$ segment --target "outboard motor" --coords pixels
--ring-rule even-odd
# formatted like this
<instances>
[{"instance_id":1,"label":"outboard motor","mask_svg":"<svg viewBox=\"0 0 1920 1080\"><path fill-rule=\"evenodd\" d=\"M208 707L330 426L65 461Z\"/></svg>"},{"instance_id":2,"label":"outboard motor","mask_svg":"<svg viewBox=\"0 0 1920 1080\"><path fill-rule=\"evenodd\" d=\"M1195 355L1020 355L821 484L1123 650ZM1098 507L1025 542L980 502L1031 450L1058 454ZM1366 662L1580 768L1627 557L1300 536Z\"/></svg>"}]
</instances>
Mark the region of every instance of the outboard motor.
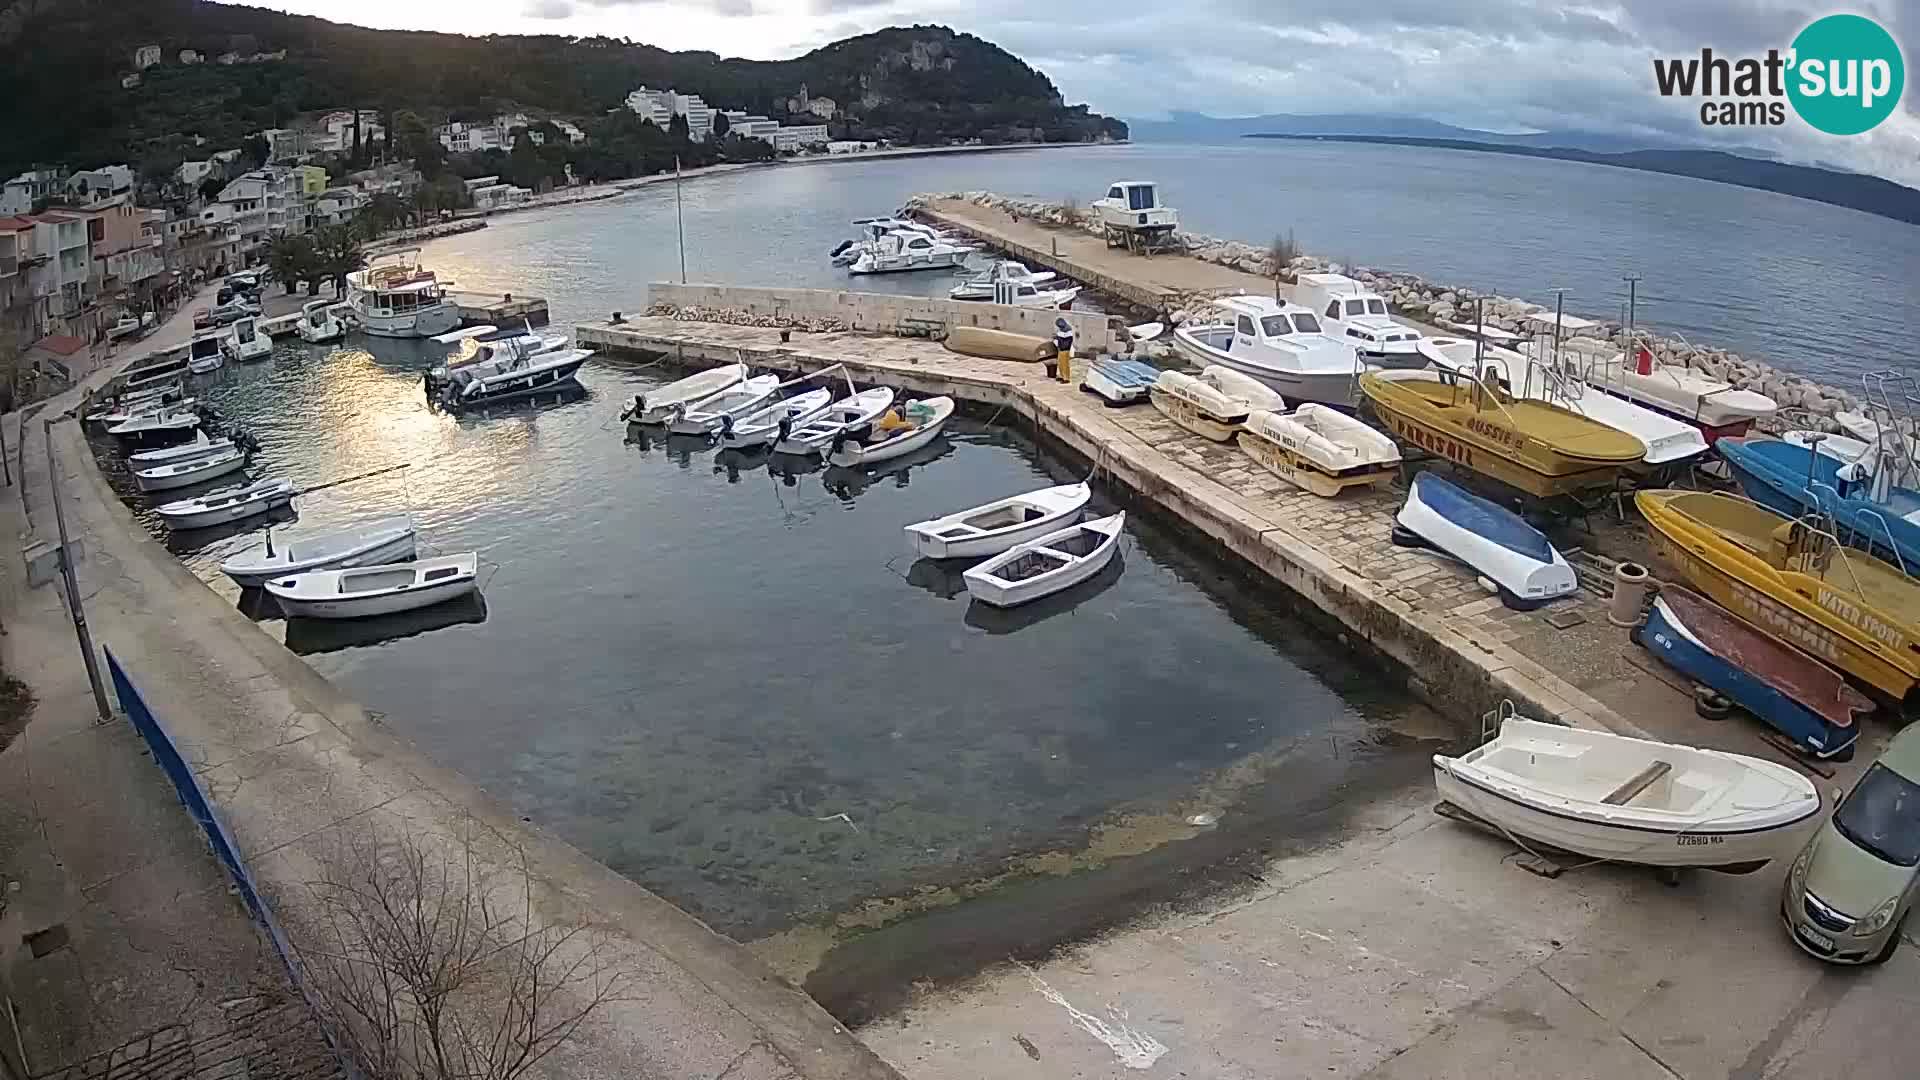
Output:
<instances>
[{"instance_id":1,"label":"outboard motor","mask_svg":"<svg viewBox=\"0 0 1920 1080\"><path fill-rule=\"evenodd\" d=\"M723 413L721 417L719 433L722 441L732 437L734 425L734 419L732 415Z\"/></svg>"},{"instance_id":2,"label":"outboard motor","mask_svg":"<svg viewBox=\"0 0 1920 1080\"><path fill-rule=\"evenodd\" d=\"M830 252L830 257L838 257L856 242L850 239L843 241Z\"/></svg>"},{"instance_id":3,"label":"outboard motor","mask_svg":"<svg viewBox=\"0 0 1920 1080\"><path fill-rule=\"evenodd\" d=\"M785 441L790 433L792 424L792 419L791 414L781 417L778 423L776 434L775 443Z\"/></svg>"}]
</instances>

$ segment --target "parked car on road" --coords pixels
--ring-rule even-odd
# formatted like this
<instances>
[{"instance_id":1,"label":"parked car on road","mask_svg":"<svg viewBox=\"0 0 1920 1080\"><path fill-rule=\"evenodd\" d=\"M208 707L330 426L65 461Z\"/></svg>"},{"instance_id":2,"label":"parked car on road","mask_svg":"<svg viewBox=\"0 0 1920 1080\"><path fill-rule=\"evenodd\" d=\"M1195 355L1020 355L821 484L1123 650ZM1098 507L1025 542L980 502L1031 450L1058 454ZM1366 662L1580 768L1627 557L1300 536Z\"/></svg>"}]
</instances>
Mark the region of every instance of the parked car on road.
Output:
<instances>
[{"instance_id":1,"label":"parked car on road","mask_svg":"<svg viewBox=\"0 0 1920 1080\"><path fill-rule=\"evenodd\" d=\"M1896 736L1878 760L1863 774L1826 823L1812 837L1792 863L1782 895L1782 914L1794 939L1802 949L1823 960L1851 964L1879 964L1896 951L1904 923L1920 889L1920 723Z\"/></svg>"}]
</instances>

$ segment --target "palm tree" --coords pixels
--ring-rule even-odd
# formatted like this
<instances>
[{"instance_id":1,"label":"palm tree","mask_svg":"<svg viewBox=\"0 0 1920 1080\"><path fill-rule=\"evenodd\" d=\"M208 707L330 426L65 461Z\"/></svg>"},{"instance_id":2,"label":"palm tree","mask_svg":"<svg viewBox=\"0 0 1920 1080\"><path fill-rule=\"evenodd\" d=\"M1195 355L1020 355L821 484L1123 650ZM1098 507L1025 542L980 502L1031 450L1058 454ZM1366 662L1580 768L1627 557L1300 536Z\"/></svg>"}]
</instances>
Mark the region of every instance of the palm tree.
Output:
<instances>
[{"instance_id":1,"label":"palm tree","mask_svg":"<svg viewBox=\"0 0 1920 1080\"><path fill-rule=\"evenodd\" d=\"M366 267L366 258L354 229L346 224L321 226L312 234L312 246L315 258L316 277L334 282L336 295L344 292L347 275Z\"/></svg>"}]
</instances>

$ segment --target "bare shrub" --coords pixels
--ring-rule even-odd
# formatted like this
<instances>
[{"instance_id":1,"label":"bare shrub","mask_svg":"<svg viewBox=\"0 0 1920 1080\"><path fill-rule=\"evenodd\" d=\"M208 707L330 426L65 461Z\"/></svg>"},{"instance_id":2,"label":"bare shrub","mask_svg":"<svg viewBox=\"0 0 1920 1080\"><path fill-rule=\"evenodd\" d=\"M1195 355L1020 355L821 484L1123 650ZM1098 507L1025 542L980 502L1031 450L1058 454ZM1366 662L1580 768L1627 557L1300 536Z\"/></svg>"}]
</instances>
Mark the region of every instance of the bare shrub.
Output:
<instances>
[{"instance_id":1,"label":"bare shrub","mask_svg":"<svg viewBox=\"0 0 1920 1080\"><path fill-rule=\"evenodd\" d=\"M367 1080L516 1080L569 1040L599 1007L616 999L623 975L595 960L595 944L586 924L536 924L531 879L523 870L494 874L479 867L471 842L449 856L430 854L410 837L349 840L321 880L307 883L320 912L318 938L296 947L323 1019Z\"/></svg>"},{"instance_id":2,"label":"bare shrub","mask_svg":"<svg viewBox=\"0 0 1920 1080\"><path fill-rule=\"evenodd\" d=\"M1283 234L1276 233L1270 242L1266 255L1270 274L1277 282L1283 280L1283 275L1290 275L1292 261L1301 254L1292 229Z\"/></svg>"},{"instance_id":3,"label":"bare shrub","mask_svg":"<svg viewBox=\"0 0 1920 1080\"><path fill-rule=\"evenodd\" d=\"M1060 212L1062 223L1069 227L1077 228L1083 226L1086 220L1086 212L1077 197L1069 195L1060 202Z\"/></svg>"}]
</instances>

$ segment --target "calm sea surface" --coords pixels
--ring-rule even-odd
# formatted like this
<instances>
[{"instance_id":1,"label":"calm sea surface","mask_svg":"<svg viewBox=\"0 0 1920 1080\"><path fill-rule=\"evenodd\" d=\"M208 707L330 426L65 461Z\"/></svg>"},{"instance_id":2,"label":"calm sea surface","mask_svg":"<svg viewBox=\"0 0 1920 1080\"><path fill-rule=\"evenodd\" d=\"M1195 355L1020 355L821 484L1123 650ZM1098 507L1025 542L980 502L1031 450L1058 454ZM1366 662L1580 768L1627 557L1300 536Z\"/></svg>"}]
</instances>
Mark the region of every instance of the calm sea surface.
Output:
<instances>
[{"instance_id":1,"label":"calm sea surface","mask_svg":"<svg viewBox=\"0 0 1920 1080\"><path fill-rule=\"evenodd\" d=\"M271 363L221 372L205 396L264 444L250 473L312 484L404 461L410 470L302 497L300 529L409 511L432 550L482 552L486 600L368 625L265 625L432 756L493 790L523 814L732 933L754 936L879 896L996 873L1021 854L1077 849L1096 825L1222 812L1224 821L1277 819L1294 803L1417 765L1432 719L1293 613L1291 599L1250 584L1147 517L1130 519L1121 568L1039 608L1006 616L970 606L954 571L904 556L902 524L1067 478L1071 469L1006 431L961 423L930 452L874 474L777 469L682 442L632 438L616 417L622 402L676 373L632 364L590 362L577 398L459 419L428 410L418 380L444 347L364 339L339 350L280 345ZM1542 299L1544 285L1566 285L1573 311L1612 312L1622 271L1645 273L1644 320L1772 357L1828 379L1905 357L1916 326L1920 232L1909 226L1766 194L1646 174L1506 157L1360 146L1262 145L1080 149L763 169L689 182L682 189L691 280L833 286L847 279L824 260L853 217L886 212L917 191L977 188L1084 199L1115 177L1156 177L1196 229L1256 241L1288 227L1313 251ZM488 230L429 244L426 261L462 286L548 296L556 325L643 307L646 282L679 275L674 188L661 184L597 204L497 218ZM201 574L258 536L201 535L171 542ZM866 278L861 286L934 292L949 278Z\"/></svg>"}]
</instances>

